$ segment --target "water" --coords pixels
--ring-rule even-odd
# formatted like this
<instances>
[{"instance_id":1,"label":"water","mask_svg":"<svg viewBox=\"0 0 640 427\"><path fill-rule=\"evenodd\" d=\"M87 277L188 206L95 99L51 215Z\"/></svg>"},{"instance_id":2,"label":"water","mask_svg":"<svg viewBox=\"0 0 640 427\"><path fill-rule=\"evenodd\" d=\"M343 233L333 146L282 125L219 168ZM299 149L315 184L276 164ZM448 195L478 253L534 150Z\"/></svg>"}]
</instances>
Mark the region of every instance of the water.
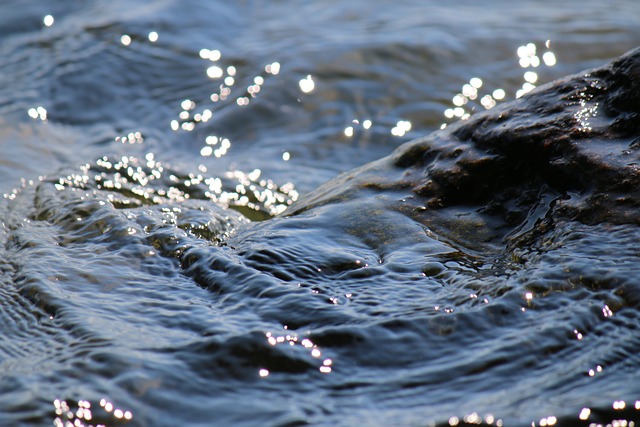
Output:
<instances>
[{"instance_id":1,"label":"water","mask_svg":"<svg viewBox=\"0 0 640 427\"><path fill-rule=\"evenodd\" d=\"M638 284L640 269L637 226L567 222L534 245L508 251L472 211L442 211L433 230L396 211L381 208L385 195L340 193L340 202L286 217L290 205L334 176L387 155L400 145L552 79L600 65L640 44L640 5L633 1L540 1L443 4L419 1L391 5L381 2L207 2L158 0L141 2L24 2L0 5L0 186L1 202L0 311L0 425L16 425L246 425L451 425L458 424L570 425L638 419Z\"/></svg>"}]
</instances>

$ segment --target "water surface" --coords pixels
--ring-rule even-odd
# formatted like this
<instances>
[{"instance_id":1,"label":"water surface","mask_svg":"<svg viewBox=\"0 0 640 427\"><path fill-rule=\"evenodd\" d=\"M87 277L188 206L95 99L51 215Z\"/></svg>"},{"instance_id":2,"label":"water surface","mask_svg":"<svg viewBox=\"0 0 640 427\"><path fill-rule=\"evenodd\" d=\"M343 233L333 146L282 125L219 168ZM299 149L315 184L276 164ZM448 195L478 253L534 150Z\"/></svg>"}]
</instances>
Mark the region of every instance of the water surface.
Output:
<instances>
[{"instance_id":1,"label":"water surface","mask_svg":"<svg viewBox=\"0 0 640 427\"><path fill-rule=\"evenodd\" d=\"M470 424L563 425L637 418L639 348L638 333L639 229L625 225L567 223L539 245L508 254L479 228L473 212L450 212L433 231L396 212L379 211L376 196L323 207L291 217L281 216L297 199L338 174L387 155L403 143L519 95L544 82L602 64L640 44L640 5L633 1L464 1L456 3L409 1L391 5L384 2L208 2L159 0L139 2L24 2L0 6L0 195L0 294L0 425L201 425L397 425L410 426Z\"/></svg>"}]
</instances>

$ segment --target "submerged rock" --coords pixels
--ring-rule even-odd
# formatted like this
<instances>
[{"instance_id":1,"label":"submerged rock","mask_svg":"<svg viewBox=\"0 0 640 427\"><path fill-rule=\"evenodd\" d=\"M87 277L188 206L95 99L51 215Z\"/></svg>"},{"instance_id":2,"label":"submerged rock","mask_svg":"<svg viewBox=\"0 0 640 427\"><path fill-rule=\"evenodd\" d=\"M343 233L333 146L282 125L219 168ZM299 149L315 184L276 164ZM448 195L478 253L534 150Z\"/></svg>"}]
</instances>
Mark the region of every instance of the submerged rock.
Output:
<instances>
[{"instance_id":1,"label":"submerged rock","mask_svg":"<svg viewBox=\"0 0 640 427\"><path fill-rule=\"evenodd\" d=\"M587 224L606 222L616 224L640 224L640 49L635 49L608 65L564 78L545 85L518 99L454 124L443 130L401 146L392 155L337 177L301 200L285 213L290 216L321 206L347 200L370 198L373 193L380 208L398 210L431 228L441 229L453 239L494 241L545 232L558 220L574 220ZM474 233L463 230L470 221L476 224ZM464 221L451 225L449 219L452 215Z\"/></svg>"},{"instance_id":2,"label":"submerged rock","mask_svg":"<svg viewBox=\"0 0 640 427\"><path fill-rule=\"evenodd\" d=\"M507 425L531 425L544 418L566 424L581 421L596 423L638 414L630 403L626 415L614 405L637 400L638 387L628 376L640 367L638 324L640 309L640 226L640 49L606 66L551 83L521 98L403 146L389 156L334 179L297 202L293 185L278 186L255 171L214 177L177 171L150 158L103 158L78 170L27 186L6 198L0 226L0 289L3 300L0 313L5 329L0 339L5 365L23 367L7 376L11 392L56 404L56 417L63 406L60 397L98 405L103 396L129 396L138 425L177 416L194 424L209 425L212 411L227 424L238 424L237 402L242 400L246 424L297 425L352 425L374 420L380 425L450 425L452 419L479 421L478 414L496 414ZM33 418L33 406L19 398L13 412Z\"/></svg>"}]
</instances>

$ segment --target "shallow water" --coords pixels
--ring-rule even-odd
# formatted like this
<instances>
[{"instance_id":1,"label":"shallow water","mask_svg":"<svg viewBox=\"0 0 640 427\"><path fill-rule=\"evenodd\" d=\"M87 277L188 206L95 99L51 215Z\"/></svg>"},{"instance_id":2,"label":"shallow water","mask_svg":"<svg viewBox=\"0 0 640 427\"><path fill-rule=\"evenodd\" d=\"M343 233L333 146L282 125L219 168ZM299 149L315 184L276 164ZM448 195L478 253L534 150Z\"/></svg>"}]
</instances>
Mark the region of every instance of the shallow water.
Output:
<instances>
[{"instance_id":1,"label":"shallow water","mask_svg":"<svg viewBox=\"0 0 640 427\"><path fill-rule=\"evenodd\" d=\"M590 1L460 2L456 7L435 2L372 3L242 2L155 2L33 2L0 6L0 195L0 252L0 425L8 425L209 425L453 425L457 423L505 425L584 425L639 418L638 337L640 262L638 226L567 223L533 245L505 250L473 211L443 211L431 229L400 213L381 209L382 195L375 193L286 217L288 206L335 175L378 159L404 143L558 77L597 66L640 44L640 5L632 1Z\"/></svg>"}]
</instances>

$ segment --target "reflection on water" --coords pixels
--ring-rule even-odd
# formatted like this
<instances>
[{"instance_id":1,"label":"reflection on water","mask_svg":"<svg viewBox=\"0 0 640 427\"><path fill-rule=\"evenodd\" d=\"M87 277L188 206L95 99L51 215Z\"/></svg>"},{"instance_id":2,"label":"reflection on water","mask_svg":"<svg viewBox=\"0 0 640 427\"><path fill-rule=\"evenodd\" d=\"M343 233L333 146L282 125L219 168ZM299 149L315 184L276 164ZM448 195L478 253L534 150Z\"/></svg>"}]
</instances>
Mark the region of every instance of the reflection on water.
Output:
<instances>
[{"instance_id":1,"label":"reflection on water","mask_svg":"<svg viewBox=\"0 0 640 427\"><path fill-rule=\"evenodd\" d=\"M402 143L517 98L552 79L598 65L634 46L640 39L635 2L582 0L550 5L526 0L516 8L501 0L456 5L419 1L389 4L368 1L263 5L241 2L150 1L134 6L126 2L0 5L0 111L3 117L0 129L0 325L0 425L112 426L119 425L384 425L491 426L632 425L639 417L638 385L631 381L639 367L637 230L607 225L561 224L537 244L502 249L483 213L466 207L432 216L405 188L383 184L402 168L376 178L357 200L349 191L349 173L331 203L297 215L282 216L300 196L339 174L387 155ZM575 99L575 121L585 133L598 126L604 113L587 90ZM399 202L416 209L409 214L380 207Z\"/></svg>"},{"instance_id":2,"label":"reflection on water","mask_svg":"<svg viewBox=\"0 0 640 427\"><path fill-rule=\"evenodd\" d=\"M121 409L114 406L114 404L106 399L101 399L98 408L92 408L91 402L86 400L80 400L75 403L73 408L64 400L56 399L53 403L57 417L53 421L54 427L97 427L99 426L108 427L116 425L121 425L133 419L133 415L130 411Z\"/></svg>"},{"instance_id":3,"label":"reflection on water","mask_svg":"<svg viewBox=\"0 0 640 427\"><path fill-rule=\"evenodd\" d=\"M304 93L308 94L312 92L313 91L315 87L315 83L311 75L307 75L307 77L299 81L300 90Z\"/></svg>"},{"instance_id":4,"label":"reflection on water","mask_svg":"<svg viewBox=\"0 0 640 427\"><path fill-rule=\"evenodd\" d=\"M506 91L502 88L495 88L492 92L482 95L480 91L483 85L483 80L478 77L474 77L462 86L462 90L452 98L453 107L445 109L444 114L445 118L450 120L465 120L469 118L472 113L476 111L477 105L474 101L478 101L484 109L488 110L494 108L498 102L510 99ZM536 44L532 42L525 45L519 46L516 51L518 57L520 67L528 69L524 74L522 87L515 92L515 98L519 98L534 89L538 80L538 72L531 70L542 66L538 53ZM557 61L555 54L550 50L551 40L545 42L546 51L542 55L544 65L548 67L552 67L556 65ZM446 123L441 126L442 130L446 127Z\"/></svg>"},{"instance_id":5,"label":"reflection on water","mask_svg":"<svg viewBox=\"0 0 640 427\"><path fill-rule=\"evenodd\" d=\"M53 25L55 20L54 21L54 17L51 15L47 15L43 18L43 22L45 26L49 27Z\"/></svg>"},{"instance_id":6,"label":"reflection on water","mask_svg":"<svg viewBox=\"0 0 640 427\"><path fill-rule=\"evenodd\" d=\"M310 354L313 358L320 359L322 355L322 351L310 339L306 338L299 340L298 336L289 334L276 336L267 331L266 335L268 343L273 346L276 346L281 344L286 346L293 347L297 345L300 345L306 349L308 349ZM332 372L332 367L333 362L331 358L322 359L322 363L318 368L320 372L327 374ZM269 371L266 369L260 369L259 374L261 377L265 377L269 375Z\"/></svg>"},{"instance_id":7,"label":"reflection on water","mask_svg":"<svg viewBox=\"0 0 640 427\"><path fill-rule=\"evenodd\" d=\"M47 112L45 108L41 106L39 106L34 108L30 108L27 113L28 113L29 117L33 118L34 119L38 119L38 118L43 121L47 121Z\"/></svg>"},{"instance_id":8,"label":"reflection on water","mask_svg":"<svg viewBox=\"0 0 640 427\"><path fill-rule=\"evenodd\" d=\"M147 153L144 161L131 156L124 156L119 159L103 158L96 161L95 165L84 165L79 173L74 173L58 179L55 183L56 190L64 190L65 188L106 190L109 202L119 205L135 207L150 204L163 204L166 200L179 203L191 199L205 199L225 207L240 210L253 219L273 216L283 212L299 196L292 183L288 183L278 186L272 181L261 177L261 171L257 169L248 173L240 171L230 171L219 177L206 177L207 168L201 167L199 173L184 175L166 168L164 164L156 160L154 153ZM221 149L226 148L223 140Z\"/></svg>"}]
</instances>

